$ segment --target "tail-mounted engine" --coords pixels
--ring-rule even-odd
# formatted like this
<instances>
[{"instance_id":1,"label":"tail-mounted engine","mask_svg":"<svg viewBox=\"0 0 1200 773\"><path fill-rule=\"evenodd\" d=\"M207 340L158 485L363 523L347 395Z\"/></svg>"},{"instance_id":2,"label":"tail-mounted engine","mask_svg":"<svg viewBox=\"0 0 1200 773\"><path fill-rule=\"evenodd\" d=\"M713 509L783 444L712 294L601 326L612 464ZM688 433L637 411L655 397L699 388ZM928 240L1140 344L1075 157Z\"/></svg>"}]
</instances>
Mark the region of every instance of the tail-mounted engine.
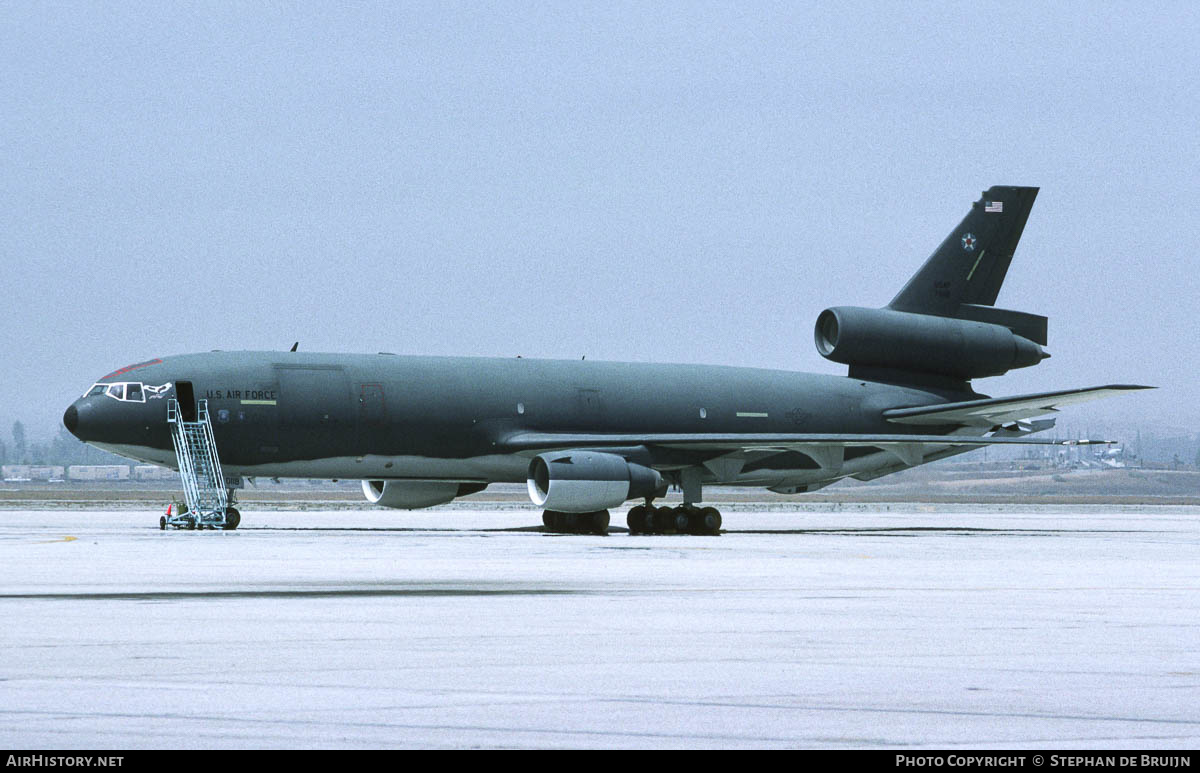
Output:
<instances>
[{"instance_id":1,"label":"tail-mounted engine","mask_svg":"<svg viewBox=\"0 0 1200 773\"><path fill-rule=\"evenodd\" d=\"M820 354L827 359L857 368L882 369L931 374L961 379L1003 375L1009 370L1035 365L1048 356L1036 342L1016 333L1011 327L1004 324L899 311L887 308L834 307L819 314L815 328L815 343ZM1030 320L1041 320L1043 337L1045 318L988 308L989 316L1005 319L1004 315L1027 325Z\"/></svg>"}]
</instances>

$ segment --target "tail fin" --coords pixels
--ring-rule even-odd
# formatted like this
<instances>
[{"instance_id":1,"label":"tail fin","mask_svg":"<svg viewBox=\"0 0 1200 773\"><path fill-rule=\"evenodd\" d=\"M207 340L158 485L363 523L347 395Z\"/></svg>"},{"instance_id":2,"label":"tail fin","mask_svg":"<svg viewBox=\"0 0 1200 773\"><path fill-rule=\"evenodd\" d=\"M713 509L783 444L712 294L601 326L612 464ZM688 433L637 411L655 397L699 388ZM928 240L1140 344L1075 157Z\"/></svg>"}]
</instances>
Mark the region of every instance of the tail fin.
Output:
<instances>
[{"instance_id":1,"label":"tail fin","mask_svg":"<svg viewBox=\"0 0 1200 773\"><path fill-rule=\"evenodd\" d=\"M951 317L961 317L959 310L962 305L993 306L1005 277L1039 189L1035 187L993 186L984 192L958 226L952 231L887 307L895 310Z\"/></svg>"}]
</instances>

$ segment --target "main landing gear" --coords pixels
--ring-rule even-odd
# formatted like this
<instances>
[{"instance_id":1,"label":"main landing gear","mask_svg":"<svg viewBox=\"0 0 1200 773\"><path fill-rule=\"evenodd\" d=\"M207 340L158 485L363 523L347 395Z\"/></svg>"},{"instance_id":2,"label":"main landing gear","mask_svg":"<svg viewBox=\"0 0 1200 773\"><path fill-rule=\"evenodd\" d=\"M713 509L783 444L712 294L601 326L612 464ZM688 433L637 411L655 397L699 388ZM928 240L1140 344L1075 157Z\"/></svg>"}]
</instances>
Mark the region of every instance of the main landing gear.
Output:
<instances>
[{"instance_id":1,"label":"main landing gear","mask_svg":"<svg viewBox=\"0 0 1200 773\"><path fill-rule=\"evenodd\" d=\"M675 507L655 507L651 505L637 505L629 510L627 520L630 534L670 534L715 535L720 533L722 518L720 512L714 508L683 504ZM611 516L607 510L588 513L567 513L546 510L543 514L543 523L546 531L556 533L583 534L607 534Z\"/></svg>"},{"instance_id":2,"label":"main landing gear","mask_svg":"<svg viewBox=\"0 0 1200 773\"><path fill-rule=\"evenodd\" d=\"M655 507L651 505L638 505L630 509L626 517L630 535L645 534L676 534L715 535L719 534L722 523L721 513L714 508L684 504L676 507Z\"/></svg>"},{"instance_id":3,"label":"main landing gear","mask_svg":"<svg viewBox=\"0 0 1200 773\"><path fill-rule=\"evenodd\" d=\"M568 513L548 510L543 512L543 523L547 531L559 533L570 533L607 534L610 518L608 510L585 513Z\"/></svg>"}]
</instances>

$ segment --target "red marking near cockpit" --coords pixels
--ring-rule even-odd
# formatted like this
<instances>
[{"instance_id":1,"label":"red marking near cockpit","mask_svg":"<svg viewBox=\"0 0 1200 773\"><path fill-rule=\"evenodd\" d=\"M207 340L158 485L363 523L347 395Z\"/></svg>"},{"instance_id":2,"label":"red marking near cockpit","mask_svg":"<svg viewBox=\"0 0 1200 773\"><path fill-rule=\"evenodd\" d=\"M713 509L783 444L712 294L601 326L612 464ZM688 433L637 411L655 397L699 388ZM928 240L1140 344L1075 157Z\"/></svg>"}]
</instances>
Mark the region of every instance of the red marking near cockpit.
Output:
<instances>
[{"instance_id":1,"label":"red marking near cockpit","mask_svg":"<svg viewBox=\"0 0 1200 773\"><path fill-rule=\"evenodd\" d=\"M128 366L113 372L103 377L101 380L104 380L116 377L140 368L162 363L163 361L159 358L156 359Z\"/></svg>"}]
</instances>

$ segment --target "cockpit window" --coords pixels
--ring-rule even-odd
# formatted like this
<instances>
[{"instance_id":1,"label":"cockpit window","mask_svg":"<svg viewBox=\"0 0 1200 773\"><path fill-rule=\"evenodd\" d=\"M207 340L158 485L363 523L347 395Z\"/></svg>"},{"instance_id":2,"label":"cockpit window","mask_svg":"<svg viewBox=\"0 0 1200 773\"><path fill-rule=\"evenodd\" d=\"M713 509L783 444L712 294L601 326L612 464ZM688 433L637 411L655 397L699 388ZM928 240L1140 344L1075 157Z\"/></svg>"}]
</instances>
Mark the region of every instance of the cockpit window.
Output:
<instances>
[{"instance_id":1,"label":"cockpit window","mask_svg":"<svg viewBox=\"0 0 1200 773\"><path fill-rule=\"evenodd\" d=\"M99 382L92 385L82 397L89 397L103 395L122 402L136 402L143 403L147 402L147 387L141 382L121 382L113 383ZM169 383L158 387L152 387L154 395L161 396L164 389L170 385Z\"/></svg>"}]
</instances>

